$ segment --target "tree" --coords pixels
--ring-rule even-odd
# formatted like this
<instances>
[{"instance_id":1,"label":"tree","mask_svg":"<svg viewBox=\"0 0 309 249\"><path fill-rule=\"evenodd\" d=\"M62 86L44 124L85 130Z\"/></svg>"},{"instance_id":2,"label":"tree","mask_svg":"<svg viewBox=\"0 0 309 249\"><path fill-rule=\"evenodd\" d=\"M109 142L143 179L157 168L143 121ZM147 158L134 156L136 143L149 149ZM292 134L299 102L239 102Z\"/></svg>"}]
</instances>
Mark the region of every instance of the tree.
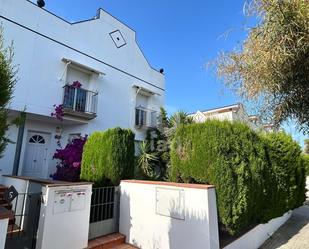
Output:
<instances>
[{"instance_id":1,"label":"tree","mask_svg":"<svg viewBox=\"0 0 309 249\"><path fill-rule=\"evenodd\" d=\"M156 171L151 175L155 175L157 179L162 179L164 180L169 179L170 157L170 146L171 142L176 130L180 125L184 125L193 123L193 120L190 116L189 118L187 113L183 111L178 111L169 118L166 111L164 108L160 108L160 114L158 120L158 127L156 128L148 129L146 138L147 144L146 148L141 148L141 151L145 150L144 151L151 155L155 156L156 160L151 160L152 164L151 168ZM143 156L146 156L145 152Z\"/></svg>"},{"instance_id":2,"label":"tree","mask_svg":"<svg viewBox=\"0 0 309 249\"><path fill-rule=\"evenodd\" d=\"M9 140L6 136L6 132L8 129L7 114L8 116L7 106L12 96L13 88L17 79L15 77L16 73L14 66L12 65L13 53L13 46L6 47L4 44L3 33L3 29L0 25L0 157L1 157Z\"/></svg>"},{"instance_id":3,"label":"tree","mask_svg":"<svg viewBox=\"0 0 309 249\"><path fill-rule=\"evenodd\" d=\"M217 71L218 76L224 81L226 85L236 90L239 95L245 100L252 101L256 104L262 116L271 120L274 124L279 125L283 122L293 118L304 132L309 132L309 24L309 4L308 0L252 0L251 4L247 5L246 13L257 17L257 25L249 29L249 33L246 39L242 44L240 48L228 53L221 54L216 61Z\"/></svg>"}]
</instances>

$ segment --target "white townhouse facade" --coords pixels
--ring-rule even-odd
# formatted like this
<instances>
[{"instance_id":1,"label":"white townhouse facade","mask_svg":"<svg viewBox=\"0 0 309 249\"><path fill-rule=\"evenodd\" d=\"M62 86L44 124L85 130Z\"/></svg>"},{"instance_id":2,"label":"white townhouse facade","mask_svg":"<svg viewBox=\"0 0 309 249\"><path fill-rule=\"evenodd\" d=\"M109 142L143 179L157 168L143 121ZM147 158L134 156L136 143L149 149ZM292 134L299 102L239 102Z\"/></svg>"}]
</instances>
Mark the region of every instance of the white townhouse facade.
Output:
<instances>
[{"instance_id":1,"label":"white townhouse facade","mask_svg":"<svg viewBox=\"0 0 309 249\"><path fill-rule=\"evenodd\" d=\"M198 111L195 113L190 114L189 116L192 117L194 122L198 123L202 123L209 119L215 119L223 121L223 120L244 122L249 125L252 129L257 130L262 129L263 127L261 123L261 121L259 117L255 115L248 115L244 107L241 103L237 103L237 104L230 105L207 110L203 111Z\"/></svg>"},{"instance_id":2,"label":"white townhouse facade","mask_svg":"<svg viewBox=\"0 0 309 249\"><path fill-rule=\"evenodd\" d=\"M159 108L164 105L165 89L165 81L163 73L152 68L143 54L136 41L136 32L100 8L93 19L73 23L69 22L27 0L0 0L0 21L4 30L4 38L7 45L14 41L14 64L18 69L17 77L18 81L15 87L13 99L8 107L11 121L22 113L26 113L25 122L17 126L11 125L7 135L13 143L9 143L3 157L0 161L0 175L10 174L43 178L49 178L50 174L54 173L56 162L52 158L55 151L58 147L57 142L59 138L63 147L74 137L91 133L115 127L130 128L135 132L137 141L144 139L147 127L155 126ZM54 105L63 105L63 121L51 116L55 109Z\"/></svg>"}]
</instances>

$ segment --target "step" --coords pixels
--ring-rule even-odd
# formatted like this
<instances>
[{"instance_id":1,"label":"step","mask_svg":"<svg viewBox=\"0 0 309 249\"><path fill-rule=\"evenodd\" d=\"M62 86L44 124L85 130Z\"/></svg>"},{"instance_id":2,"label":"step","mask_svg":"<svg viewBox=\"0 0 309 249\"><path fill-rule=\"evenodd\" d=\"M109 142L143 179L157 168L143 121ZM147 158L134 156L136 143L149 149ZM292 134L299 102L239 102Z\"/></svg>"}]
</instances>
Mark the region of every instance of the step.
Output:
<instances>
[{"instance_id":1,"label":"step","mask_svg":"<svg viewBox=\"0 0 309 249\"><path fill-rule=\"evenodd\" d=\"M8 188L7 186L1 185L0 186L0 193L4 193Z\"/></svg>"},{"instance_id":2,"label":"step","mask_svg":"<svg viewBox=\"0 0 309 249\"><path fill-rule=\"evenodd\" d=\"M7 204L8 203L5 199L1 198L0 199L0 206L4 204Z\"/></svg>"},{"instance_id":3,"label":"step","mask_svg":"<svg viewBox=\"0 0 309 249\"><path fill-rule=\"evenodd\" d=\"M115 234L112 234L100 237L89 241L88 245L88 249L137 249L137 248L131 245L127 244L125 244L125 236L121 234L117 233L113 233Z\"/></svg>"},{"instance_id":4,"label":"step","mask_svg":"<svg viewBox=\"0 0 309 249\"><path fill-rule=\"evenodd\" d=\"M138 248L129 244L124 244L120 245L117 246L111 248L113 249L138 249Z\"/></svg>"},{"instance_id":5,"label":"step","mask_svg":"<svg viewBox=\"0 0 309 249\"><path fill-rule=\"evenodd\" d=\"M1 206L7 209L8 210L12 210L12 204L6 203L0 205Z\"/></svg>"},{"instance_id":6,"label":"step","mask_svg":"<svg viewBox=\"0 0 309 249\"><path fill-rule=\"evenodd\" d=\"M18 236L20 236L24 234L24 232L18 225L14 224L15 225L9 225L8 228L7 233L7 237L12 238Z\"/></svg>"}]
</instances>

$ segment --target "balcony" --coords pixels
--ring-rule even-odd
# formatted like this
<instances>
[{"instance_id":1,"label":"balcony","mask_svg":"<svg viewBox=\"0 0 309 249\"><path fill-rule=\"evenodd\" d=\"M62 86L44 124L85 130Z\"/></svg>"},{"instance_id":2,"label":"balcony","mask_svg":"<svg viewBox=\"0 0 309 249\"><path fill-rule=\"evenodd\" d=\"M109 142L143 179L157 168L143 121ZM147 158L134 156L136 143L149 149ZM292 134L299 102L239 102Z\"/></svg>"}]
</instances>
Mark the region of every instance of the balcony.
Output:
<instances>
[{"instance_id":1,"label":"balcony","mask_svg":"<svg viewBox=\"0 0 309 249\"><path fill-rule=\"evenodd\" d=\"M94 119L97 115L97 113L98 93L80 88L74 87L70 85L66 85L62 88L64 89L63 100L63 112L65 116L71 116L83 119L88 120Z\"/></svg>"},{"instance_id":2,"label":"balcony","mask_svg":"<svg viewBox=\"0 0 309 249\"><path fill-rule=\"evenodd\" d=\"M153 110L148 109L141 106L135 108L135 125L138 129L142 129L153 128L157 127L157 112Z\"/></svg>"}]
</instances>

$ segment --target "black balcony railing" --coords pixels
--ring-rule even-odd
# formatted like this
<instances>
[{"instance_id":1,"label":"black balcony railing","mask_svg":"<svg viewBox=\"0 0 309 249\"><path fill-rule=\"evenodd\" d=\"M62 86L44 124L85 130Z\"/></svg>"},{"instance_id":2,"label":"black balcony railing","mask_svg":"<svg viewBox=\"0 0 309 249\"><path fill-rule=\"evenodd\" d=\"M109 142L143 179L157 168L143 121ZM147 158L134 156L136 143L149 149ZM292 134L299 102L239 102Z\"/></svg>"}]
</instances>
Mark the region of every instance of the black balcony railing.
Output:
<instances>
[{"instance_id":1,"label":"black balcony railing","mask_svg":"<svg viewBox=\"0 0 309 249\"><path fill-rule=\"evenodd\" d=\"M80 88L77 88L70 85L66 85L63 87L64 91L63 102L63 106L64 110L73 112L86 113L84 114L96 115L97 111L98 93Z\"/></svg>"},{"instance_id":2,"label":"black balcony railing","mask_svg":"<svg viewBox=\"0 0 309 249\"><path fill-rule=\"evenodd\" d=\"M135 125L139 128L144 128L142 127L149 128L153 128L157 126L157 112L153 110L148 109L141 106L135 108Z\"/></svg>"}]
</instances>

